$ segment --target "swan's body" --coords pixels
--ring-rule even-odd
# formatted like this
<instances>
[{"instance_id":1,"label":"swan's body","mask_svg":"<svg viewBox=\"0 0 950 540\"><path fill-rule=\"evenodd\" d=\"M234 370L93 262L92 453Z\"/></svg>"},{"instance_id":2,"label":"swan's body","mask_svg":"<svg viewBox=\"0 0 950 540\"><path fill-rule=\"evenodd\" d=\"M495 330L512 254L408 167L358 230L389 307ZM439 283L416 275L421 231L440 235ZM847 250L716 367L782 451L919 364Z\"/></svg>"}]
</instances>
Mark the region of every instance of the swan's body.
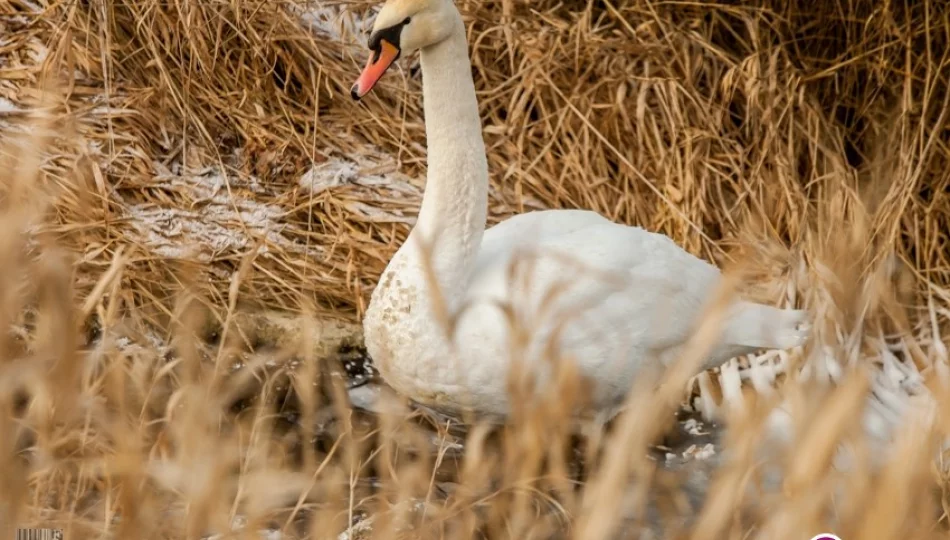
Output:
<instances>
[{"instance_id":1,"label":"swan's body","mask_svg":"<svg viewBox=\"0 0 950 540\"><path fill-rule=\"evenodd\" d=\"M598 413L612 416L643 367L668 365L684 344L721 276L718 269L680 248L666 236L612 222L592 211L552 210L521 214L486 230L488 171L464 26L451 0L392 0L379 12L370 46L377 51L353 90L354 98L365 94L403 50L421 49L428 158L427 184L417 224L383 273L363 320L366 347L385 381L397 391L423 404L442 409L470 410L504 418L510 411L508 375L514 363L511 322L503 306L514 306L516 319L534 325L519 357L530 362L543 381L547 374L542 361L552 339L594 385L591 404ZM804 313L738 301L725 324L719 344L710 354L704 367L713 367L739 354L763 348L788 348L802 344L807 333L796 328ZM454 320L449 338L439 301ZM434 242L427 268L422 241ZM521 258L523 273L512 273L512 261ZM434 295L430 274L439 285Z\"/></svg>"}]
</instances>

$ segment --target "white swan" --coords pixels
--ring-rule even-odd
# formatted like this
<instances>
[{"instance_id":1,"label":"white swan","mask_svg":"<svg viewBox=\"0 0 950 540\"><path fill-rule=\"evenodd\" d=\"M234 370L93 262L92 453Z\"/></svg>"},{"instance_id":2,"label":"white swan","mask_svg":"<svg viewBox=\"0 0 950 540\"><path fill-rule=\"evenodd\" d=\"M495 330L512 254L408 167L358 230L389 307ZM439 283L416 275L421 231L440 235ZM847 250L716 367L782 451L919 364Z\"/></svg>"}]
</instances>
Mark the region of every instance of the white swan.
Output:
<instances>
[{"instance_id":1,"label":"white swan","mask_svg":"<svg viewBox=\"0 0 950 540\"><path fill-rule=\"evenodd\" d=\"M681 249L669 237L609 221L595 212L574 210L537 211L516 216L486 230L488 170L465 30L461 16L451 0L389 0L376 17L369 43L371 56L351 92L354 100L365 96L399 56L420 49L428 160L427 183L416 225L382 275L364 317L365 346L385 381L396 391L432 408L455 411L467 410L503 418L511 412L507 378L514 361L507 306L537 308L522 318L536 325L519 359L530 361L542 358L552 338L575 361L579 372L593 382L592 406L597 416L613 417L642 367L670 364L687 338L704 303L720 279L720 270ZM703 367L712 368L735 356L763 348L790 348L803 344L809 331L799 328L805 313L738 301L723 328L721 340ZM446 336L424 265L420 240L432 243L431 270L447 312L456 315L451 340ZM511 262L518 253L546 253L533 263L529 280L510 275ZM551 287L563 289L545 308L539 308ZM540 362L532 363L541 385L548 373ZM625 277L623 289L600 273ZM565 312L576 316L559 328Z\"/></svg>"}]
</instances>

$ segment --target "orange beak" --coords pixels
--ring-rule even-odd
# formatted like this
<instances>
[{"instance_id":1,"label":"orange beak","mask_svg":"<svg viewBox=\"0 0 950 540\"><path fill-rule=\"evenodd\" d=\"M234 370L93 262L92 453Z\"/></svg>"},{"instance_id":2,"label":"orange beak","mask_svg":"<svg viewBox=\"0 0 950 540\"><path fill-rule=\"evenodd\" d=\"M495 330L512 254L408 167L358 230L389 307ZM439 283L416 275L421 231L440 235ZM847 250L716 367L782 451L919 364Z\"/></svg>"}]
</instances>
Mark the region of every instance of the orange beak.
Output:
<instances>
[{"instance_id":1,"label":"orange beak","mask_svg":"<svg viewBox=\"0 0 950 540\"><path fill-rule=\"evenodd\" d=\"M380 48L371 55L365 67L351 90L351 96L357 101L370 92L386 71L393 64L400 54L400 50L394 45L384 39L380 41Z\"/></svg>"}]
</instances>

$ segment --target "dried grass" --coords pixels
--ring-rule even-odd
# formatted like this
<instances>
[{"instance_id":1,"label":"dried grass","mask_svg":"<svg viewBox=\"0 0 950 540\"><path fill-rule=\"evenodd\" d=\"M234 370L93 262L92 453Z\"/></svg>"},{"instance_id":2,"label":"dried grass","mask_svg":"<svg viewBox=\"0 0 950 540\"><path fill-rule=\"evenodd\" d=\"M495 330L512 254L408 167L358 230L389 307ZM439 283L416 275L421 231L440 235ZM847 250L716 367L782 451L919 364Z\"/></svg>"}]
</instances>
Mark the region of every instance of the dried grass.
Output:
<instances>
[{"instance_id":1,"label":"dried grass","mask_svg":"<svg viewBox=\"0 0 950 540\"><path fill-rule=\"evenodd\" d=\"M351 524L350 537L617 537L708 538L805 538L829 528L843 538L946 537L949 486L941 452L948 433L947 338L950 322L948 90L950 21L936 3L762 1L757 3L464 1L493 181L491 219L537 207L585 207L668 234L691 251L734 269L744 293L770 302L806 306L816 317L816 340L803 351L746 358L694 379L690 403L727 426L719 457L704 469L671 467L648 452L668 428L698 355L631 394L628 411L607 430L574 437L556 407L527 407L505 428L464 427L385 397L386 412L372 415L351 408L333 356L314 345L326 318L358 316L381 269L407 233L418 206L425 158L418 72L410 58L359 106L345 93L364 55L354 34L372 2L321 3L310 20L342 15L348 24L302 26L296 4L266 1L81 3L12 0L0 5L0 125L2 192L0 326L12 329L0 342L0 535L12 536L13 526L63 526L69 538L249 537L270 526L290 537L335 537ZM291 335L277 338L241 318L259 306L297 313ZM551 391L557 401L570 402L581 387L569 378ZM694 339L697 351L709 342L701 328Z\"/></svg>"}]
</instances>

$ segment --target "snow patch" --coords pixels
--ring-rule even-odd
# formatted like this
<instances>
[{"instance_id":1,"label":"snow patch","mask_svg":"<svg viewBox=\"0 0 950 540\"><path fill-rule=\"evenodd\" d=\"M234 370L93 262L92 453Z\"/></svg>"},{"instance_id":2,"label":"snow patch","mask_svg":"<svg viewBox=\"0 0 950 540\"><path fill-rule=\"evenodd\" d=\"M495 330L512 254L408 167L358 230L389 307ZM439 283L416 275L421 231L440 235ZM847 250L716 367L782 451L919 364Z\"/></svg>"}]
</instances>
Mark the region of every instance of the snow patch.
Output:
<instances>
[{"instance_id":1,"label":"snow patch","mask_svg":"<svg viewBox=\"0 0 950 540\"><path fill-rule=\"evenodd\" d=\"M695 436L699 436L708 434L709 432L702 430L702 423L693 418L688 418L684 424L683 427L688 433Z\"/></svg>"},{"instance_id":2,"label":"snow patch","mask_svg":"<svg viewBox=\"0 0 950 540\"><path fill-rule=\"evenodd\" d=\"M299 186L314 195L318 194L330 188L343 185L356 179L357 175L357 167L356 163L337 158L333 158L312 168L303 175L301 177L298 182Z\"/></svg>"},{"instance_id":3,"label":"snow patch","mask_svg":"<svg viewBox=\"0 0 950 540\"><path fill-rule=\"evenodd\" d=\"M0 97L0 114L9 113L13 113L20 112L21 109L13 102L6 98Z\"/></svg>"},{"instance_id":4,"label":"snow patch","mask_svg":"<svg viewBox=\"0 0 950 540\"><path fill-rule=\"evenodd\" d=\"M414 200L421 200L422 188L410 181L408 177L398 172L398 167L394 161L383 154L368 148L356 157L332 157L325 161L314 166L299 178L297 183L300 190L309 195L317 195L346 185L370 188L373 195L373 203L368 203L362 200L352 200L345 203L346 208L352 213L354 219L378 223L405 223L411 225L415 223L415 216L405 216L401 211L393 211L384 204L388 200L401 200L407 197Z\"/></svg>"},{"instance_id":5,"label":"snow patch","mask_svg":"<svg viewBox=\"0 0 950 540\"><path fill-rule=\"evenodd\" d=\"M398 172L398 165L389 157L370 148L361 149L356 157L330 157L327 161L315 165L300 177L297 185L304 191L315 195L330 189L346 185L355 185L372 188L384 188L392 192L421 197L422 190L411 182L408 177Z\"/></svg>"},{"instance_id":6,"label":"snow patch","mask_svg":"<svg viewBox=\"0 0 950 540\"><path fill-rule=\"evenodd\" d=\"M197 174L178 175L157 164L160 171L152 188L161 189L185 199L169 208L153 203L130 204L126 210L132 226L139 234L139 242L145 245L152 254L171 259L192 259L207 263L225 253L240 252L263 240L260 253L266 254L271 246L308 256L320 256L318 247L297 244L281 234L283 227L280 221L283 213L280 207L243 196L241 190L257 191L260 187L254 185L255 181L242 187L235 178L229 191L228 179L213 169L208 169Z\"/></svg>"},{"instance_id":7,"label":"snow patch","mask_svg":"<svg viewBox=\"0 0 950 540\"><path fill-rule=\"evenodd\" d=\"M31 40L27 49L28 58L36 64L41 64L49 55L49 48L41 42L37 40Z\"/></svg>"},{"instance_id":8,"label":"snow patch","mask_svg":"<svg viewBox=\"0 0 950 540\"><path fill-rule=\"evenodd\" d=\"M701 448L700 448L695 445L691 445L683 454L683 459L704 460L708 459L716 454L715 447L712 443L708 443Z\"/></svg>"},{"instance_id":9,"label":"snow patch","mask_svg":"<svg viewBox=\"0 0 950 540\"><path fill-rule=\"evenodd\" d=\"M329 5L325 2L312 2L298 8L298 15L301 21L316 33L326 38L337 41L343 41L353 44L354 39L368 30L364 21L354 13L339 5Z\"/></svg>"}]
</instances>

